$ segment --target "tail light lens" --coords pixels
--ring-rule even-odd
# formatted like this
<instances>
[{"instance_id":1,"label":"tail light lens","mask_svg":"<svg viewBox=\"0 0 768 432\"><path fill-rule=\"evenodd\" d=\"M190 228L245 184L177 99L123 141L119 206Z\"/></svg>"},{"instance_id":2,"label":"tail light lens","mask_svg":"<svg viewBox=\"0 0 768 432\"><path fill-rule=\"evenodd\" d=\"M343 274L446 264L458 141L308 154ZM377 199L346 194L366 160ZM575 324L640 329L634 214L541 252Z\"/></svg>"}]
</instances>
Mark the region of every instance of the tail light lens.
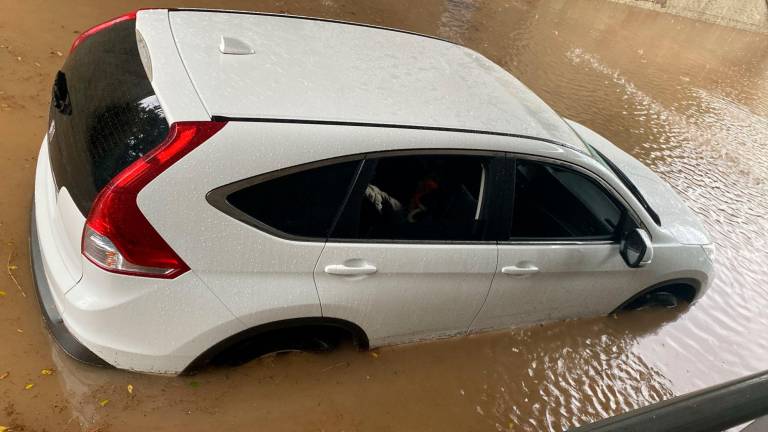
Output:
<instances>
[{"instance_id":1,"label":"tail light lens","mask_svg":"<svg viewBox=\"0 0 768 432\"><path fill-rule=\"evenodd\" d=\"M180 122L171 124L167 138L153 150L131 164L112 179L97 196L88 216L82 239L82 254L100 268L114 273L161 278L174 278L190 269L162 238L139 209L137 199L139 192L149 183L172 165L223 128L226 122Z\"/></svg>"},{"instance_id":2,"label":"tail light lens","mask_svg":"<svg viewBox=\"0 0 768 432\"><path fill-rule=\"evenodd\" d=\"M120 22L131 20L135 20L138 11L133 11L120 16L114 18L108 21L101 24L95 26L87 30L82 33L74 40L72 45L70 49L70 55L76 48L76 47L89 37L96 33L109 27Z\"/></svg>"}]
</instances>

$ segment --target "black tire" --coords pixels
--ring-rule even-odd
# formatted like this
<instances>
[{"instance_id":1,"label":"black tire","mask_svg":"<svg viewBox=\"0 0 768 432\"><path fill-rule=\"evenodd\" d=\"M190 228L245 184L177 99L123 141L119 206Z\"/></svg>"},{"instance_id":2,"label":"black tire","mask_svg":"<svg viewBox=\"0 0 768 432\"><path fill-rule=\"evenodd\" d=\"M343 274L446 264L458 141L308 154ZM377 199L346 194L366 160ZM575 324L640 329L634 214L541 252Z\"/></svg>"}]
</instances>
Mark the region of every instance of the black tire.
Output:
<instances>
[{"instance_id":1,"label":"black tire","mask_svg":"<svg viewBox=\"0 0 768 432\"><path fill-rule=\"evenodd\" d=\"M320 328L291 328L274 331L255 338L246 340L228 349L217 356L211 363L222 366L238 366L260 357L267 355L294 352L327 353L334 350L339 346L344 336L339 330L332 327Z\"/></svg>"},{"instance_id":2,"label":"black tire","mask_svg":"<svg viewBox=\"0 0 768 432\"><path fill-rule=\"evenodd\" d=\"M680 304L688 304L692 303L698 293L694 286L682 280L677 280L649 288L619 307L614 313L629 310L639 310L654 307L661 307L671 309L677 308Z\"/></svg>"},{"instance_id":3,"label":"black tire","mask_svg":"<svg viewBox=\"0 0 768 432\"><path fill-rule=\"evenodd\" d=\"M659 290L644 294L640 296L625 306L624 310L641 310L649 308L660 307L671 309L677 308L681 300L673 293L661 289Z\"/></svg>"}]
</instances>

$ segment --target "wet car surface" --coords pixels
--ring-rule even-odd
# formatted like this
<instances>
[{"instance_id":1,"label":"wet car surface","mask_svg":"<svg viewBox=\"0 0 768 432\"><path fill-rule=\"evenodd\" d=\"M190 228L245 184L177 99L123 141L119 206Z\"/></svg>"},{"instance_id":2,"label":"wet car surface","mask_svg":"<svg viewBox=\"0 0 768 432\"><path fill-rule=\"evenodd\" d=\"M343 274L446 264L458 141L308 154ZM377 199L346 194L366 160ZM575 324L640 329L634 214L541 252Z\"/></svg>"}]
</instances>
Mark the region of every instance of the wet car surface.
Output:
<instances>
[{"instance_id":1,"label":"wet car surface","mask_svg":"<svg viewBox=\"0 0 768 432\"><path fill-rule=\"evenodd\" d=\"M766 368L768 320L763 312L768 304L768 152L768 36L598 0L538 1L435 1L390 3L326 1L310 5L299 2L184 2L184 6L248 9L317 16L391 26L447 38L477 50L515 75L561 114L596 130L664 177L702 219L717 244L717 278L705 297L691 308L651 309L610 317L574 321L361 353L348 348L329 354L289 354L257 360L237 368L210 368L193 377L173 378L147 376L83 366L69 359L51 343L42 323L31 280L26 235L39 133L45 126L52 78L77 31L147 3L77 1L68 5L0 0L0 160L0 257L6 265L0 292L0 425L28 431L233 430L560 430Z\"/></svg>"}]
</instances>

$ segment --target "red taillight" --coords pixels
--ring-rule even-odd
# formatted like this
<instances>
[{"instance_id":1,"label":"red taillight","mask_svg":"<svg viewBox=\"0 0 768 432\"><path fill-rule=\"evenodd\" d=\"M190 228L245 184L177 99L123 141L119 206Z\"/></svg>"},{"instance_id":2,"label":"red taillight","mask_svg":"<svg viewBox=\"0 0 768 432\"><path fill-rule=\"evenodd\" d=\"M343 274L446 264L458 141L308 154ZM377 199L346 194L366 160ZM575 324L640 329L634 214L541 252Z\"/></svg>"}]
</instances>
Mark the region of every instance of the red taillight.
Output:
<instances>
[{"instance_id":1,"label":"red taillight","mask_svg":"<svg viewBox=\"0 0 768 432\"><path fill-rule=\"evenodd\" d=\"M88 216L82 238L82 253L93 263L110 272L150 277L173 278L190 269L161 237L138 208L137 195L147 184L180 159L224 127L227 122L179 122L171 125L168 135L164 141L156 148L131 164L110 181L97 196Z\"/></svg>"},{"instance_id":2,"label":"red taillight","mask_svg":"<svg viewBox=\"0 0 768 432\"><path fill-rule=\"evenodd\" d=\"M120 22L131 20L135 20L138 11L133 11L117 17L110 20L101 24L95 26L85 31L78 36L74 41L70 49L70 54L74 51L76 47L80 44L86 39L94 34L111 26Z\"/></svg>"}]
</instances>

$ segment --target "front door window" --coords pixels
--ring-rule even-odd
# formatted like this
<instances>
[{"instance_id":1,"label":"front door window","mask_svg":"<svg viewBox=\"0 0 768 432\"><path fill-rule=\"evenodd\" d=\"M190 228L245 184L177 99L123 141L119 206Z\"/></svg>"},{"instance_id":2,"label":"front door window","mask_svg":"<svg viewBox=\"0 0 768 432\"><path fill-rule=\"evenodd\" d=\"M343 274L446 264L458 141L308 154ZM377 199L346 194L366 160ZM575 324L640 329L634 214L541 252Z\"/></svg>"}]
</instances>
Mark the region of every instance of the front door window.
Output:
<instances>
[{"instance_id":1,"label":"front door window","mask_svg":"<svg viewBox=\"0 0 768 432\"><path fill-rule=\"evenodd\" d=\"M612 239L621 220L622 210L612 198L593 180L582 174L558 165L529 160L516 160L514 204L511 227L511 239L549 240L556 239Z\"/></svg>"}]
</instances>

